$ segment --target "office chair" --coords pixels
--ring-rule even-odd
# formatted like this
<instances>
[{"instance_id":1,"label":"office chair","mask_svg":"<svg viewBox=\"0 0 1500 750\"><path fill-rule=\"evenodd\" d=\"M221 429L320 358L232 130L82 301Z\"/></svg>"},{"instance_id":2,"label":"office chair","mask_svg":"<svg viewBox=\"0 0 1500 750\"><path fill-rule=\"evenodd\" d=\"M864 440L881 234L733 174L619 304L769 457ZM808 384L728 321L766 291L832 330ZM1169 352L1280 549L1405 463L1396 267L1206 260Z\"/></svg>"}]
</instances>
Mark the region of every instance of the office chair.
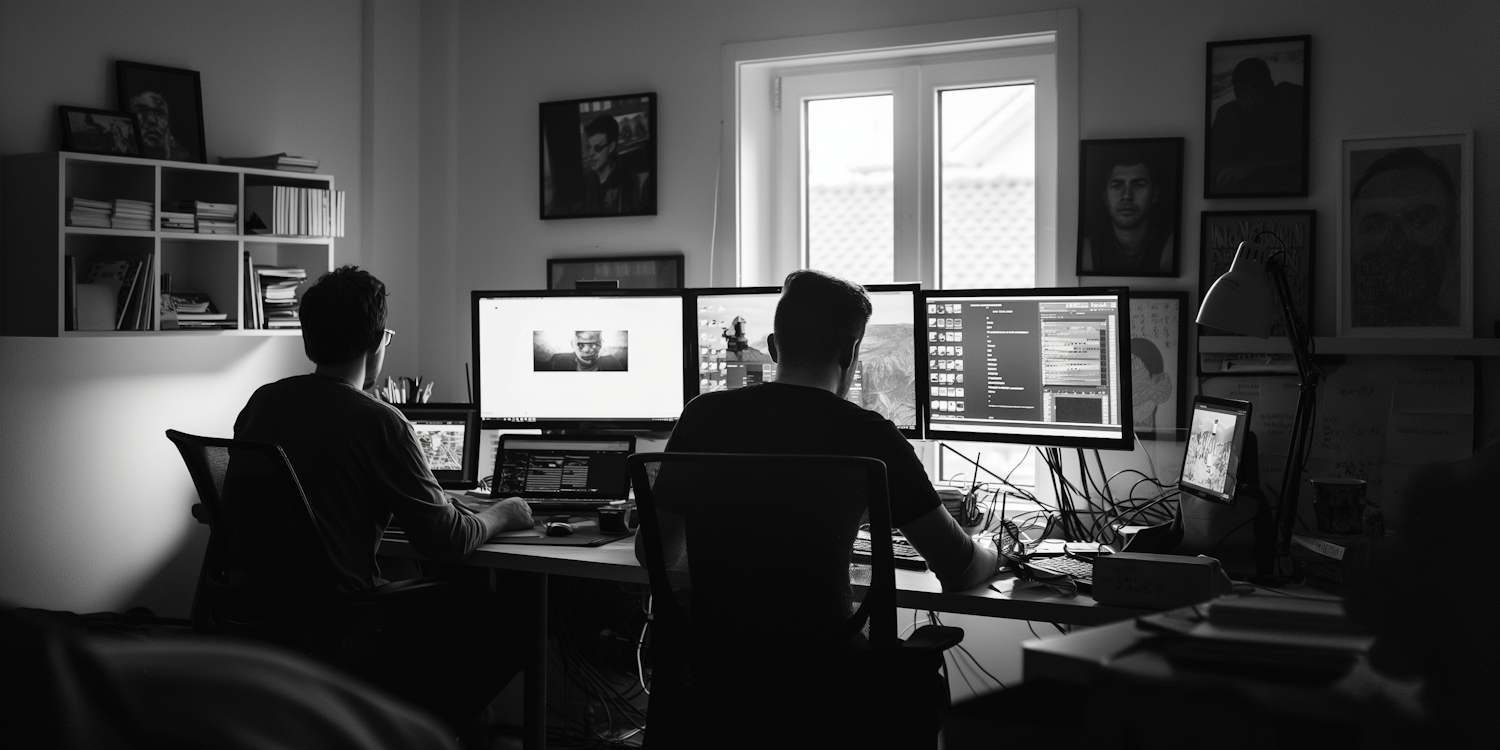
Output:
<instances>
[{"instance_id":1,"label":"office chair","mask_svg":"<svg viewBox=\"0 0 1500 750\"><path fill-rule=\"evenodd\" d=\"M643 551L653 596L652 685L646 741L651 748L767 746L786 747L935 747L941 712L948 703L947 682L938 675L945 650L962 640L961 629L927 626L901 642L895 619L895 585L885 467L879 460L862 457L659 453L632 455L630 469L640 516ZM873 546L871 567L851 568L851 547L862 520L867 517ZM863 598L855 614L851 577L862 579L869 570Z\"/></svg>"},{"instance_id":2,"label":"office chair","mask_svg":"<svg viewBox=\"0 0 1500 750\"><path fill-rule=\"evenodd\" d=\"M396 581L359 592L341 593L316 520L291 465L280 447L272 443L199 437L168 429L165 433L180 451L200 498L193 515L209 524L210 536L191 612L193 631L237 636L275 643L344 664L365 658L358 634L371 632L392 608L420 605L420 599L447 584L423 580Z\"/></svg>"}]
</instances>

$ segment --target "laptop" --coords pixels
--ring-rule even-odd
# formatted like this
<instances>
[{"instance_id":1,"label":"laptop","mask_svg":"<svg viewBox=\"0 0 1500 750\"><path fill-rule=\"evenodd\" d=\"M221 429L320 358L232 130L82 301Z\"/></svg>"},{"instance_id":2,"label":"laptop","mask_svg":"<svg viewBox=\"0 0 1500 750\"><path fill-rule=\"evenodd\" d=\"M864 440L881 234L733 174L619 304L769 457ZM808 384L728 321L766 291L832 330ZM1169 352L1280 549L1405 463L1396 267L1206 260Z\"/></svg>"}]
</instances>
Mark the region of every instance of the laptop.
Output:
<instances>
[{"instance_id":1,"label":"laptop","mask_svg":"<svg viewBox=\"0 0 1500 750\"><path fill-rule=\"evenodd\" d=\"M396 406L413 426L427 465L442 488L446 490L469 490L478 486L477 475L480 431L477 409L467 404L402 404Z\"/></svg>"},{"instance_id":2,"label":"laptop","mask_svg":"<svg viewBox=\"0 0 1500 750\"><path fill-rule=\"evenodd\" d=\"M491 497L498 499L520 496L533 510L546 511L591 510L628 499L630 491L628 459L635 449L635 436L593 435L520 435L506 434L499 437Z\"/></svg>"}]
</instances>

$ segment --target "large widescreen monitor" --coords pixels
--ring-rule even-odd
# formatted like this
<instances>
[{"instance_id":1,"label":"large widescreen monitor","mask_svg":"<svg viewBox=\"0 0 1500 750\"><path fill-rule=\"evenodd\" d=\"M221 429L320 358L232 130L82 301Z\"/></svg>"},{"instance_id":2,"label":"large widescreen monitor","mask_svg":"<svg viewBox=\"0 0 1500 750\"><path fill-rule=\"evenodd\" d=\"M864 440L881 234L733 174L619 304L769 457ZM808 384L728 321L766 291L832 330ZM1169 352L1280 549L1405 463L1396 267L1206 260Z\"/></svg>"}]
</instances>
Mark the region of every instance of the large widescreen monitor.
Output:
<instances>
[{"instance_id":1,"label":"large widescreen monitor","mask_svg":"<svg viewBox=\"0 0 1500 750\"><path fill-rule=\"evenodd\" d=\"M781 290L777 287L690 290L690 335L696 338L696 356L690 360L687 377L697 381L696 393L731 390L775 379L776 364L771 360L767 344ZM921 361L916 355L915 343L917 283L865 285L873 306L848 400L888 417L906 437L919 438L921 420L918 387L922 381Z\"/></svg>"},{"instance_id":2,"label":"large widescreen monitor","mask_svg":"<svg viewBox=\"0 0 1500 750\"><path fill-rule=\"evenodd\" d=\"M1024 443L1035 445L1125 450L1133 448L1127 287L1102 288L929 291L919 294L930 397L926 434L929 438Z\"/></svg>"},{"instance_id":3,"label":"large widescreen monitor","mask_svg":"<svg viewBox=\"0 0 1500 750\"><path fill-rule=\"evenodd\" d=\"M567 292L473 291L472 296L472 324L475 397L483 426L489 429L523 425L546 428L606 427L669 429L681 412L686 392L683 375L685 298L680 291Z\"/></svg>"}]
</instances>

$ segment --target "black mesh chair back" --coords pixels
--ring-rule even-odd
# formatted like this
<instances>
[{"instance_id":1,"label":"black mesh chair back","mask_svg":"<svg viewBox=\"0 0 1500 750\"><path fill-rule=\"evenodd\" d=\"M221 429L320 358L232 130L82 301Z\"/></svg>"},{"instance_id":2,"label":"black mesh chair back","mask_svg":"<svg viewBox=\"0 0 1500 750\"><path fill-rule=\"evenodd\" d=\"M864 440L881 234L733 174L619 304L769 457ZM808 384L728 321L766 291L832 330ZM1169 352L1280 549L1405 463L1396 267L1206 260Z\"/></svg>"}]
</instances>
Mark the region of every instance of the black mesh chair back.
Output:
<instances>
[{"instance_id":1,"label":"black mesh chair back","mask_svg":"<svg viewBox=\"0 0 1500 750\"><path fill-rule=\"evenodd\" d=\"M167 434L182 455L205 510L211 533L192 613L194 630L245 636L308 649L311 622L337 598L336 580L315 518L288 459L279 446L271 443L199 437L168 429Z\"/></svg>"},{"instance_id":2,"label":"black mesh chair back","mask_svg":"<svg viewBox=\"0 0 1500 750\"><path fill-rule=\"evenodd\" d=\"M803 722L820 719L833 735L846 736L841 719L859 720L860 690L874 654L897 647L890 524L884 463L862 457L660 453L633 455L630 462L653 601L651 730L647 741L653 746L729 746L744 738L745 716L782 716L813 744ZM867 588L856 612L851 584L851 548L861 523L867 519L874 547Z\"/></svg>"}]
</instances>

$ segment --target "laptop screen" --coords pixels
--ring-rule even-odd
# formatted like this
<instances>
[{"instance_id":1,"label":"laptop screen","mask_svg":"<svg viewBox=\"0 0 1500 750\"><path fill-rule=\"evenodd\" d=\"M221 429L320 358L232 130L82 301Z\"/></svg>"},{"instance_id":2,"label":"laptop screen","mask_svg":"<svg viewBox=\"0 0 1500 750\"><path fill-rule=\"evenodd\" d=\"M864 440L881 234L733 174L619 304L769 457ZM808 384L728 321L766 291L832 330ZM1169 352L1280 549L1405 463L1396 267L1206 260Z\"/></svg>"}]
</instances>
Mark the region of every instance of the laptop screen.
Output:
<instances>
[{"instance_id":1,"label":"laptop screen","mask_svg":"<svg viewBox=\"0 0 1500 750\"><path fill-rule=\"evenodd\" d=\"M626 499L629 492L628 458L634 451L634 437L596 437L503 435L496 463L494 497L522 496L529 498L584 498L604 500Z\"/></svg>"},{"instance_id":2,"label":"laptop screen","mask_svg":"<svg viewBox=\"0 0 1500 750\"><path fill-rule=\"evenodd\" d=\"M472 407L425 405L397 405L413 427L418 443L428 467L441 486L447 489L467 489L476 486L479 434L477 413Z\"/></svg>"}]
</instances>

